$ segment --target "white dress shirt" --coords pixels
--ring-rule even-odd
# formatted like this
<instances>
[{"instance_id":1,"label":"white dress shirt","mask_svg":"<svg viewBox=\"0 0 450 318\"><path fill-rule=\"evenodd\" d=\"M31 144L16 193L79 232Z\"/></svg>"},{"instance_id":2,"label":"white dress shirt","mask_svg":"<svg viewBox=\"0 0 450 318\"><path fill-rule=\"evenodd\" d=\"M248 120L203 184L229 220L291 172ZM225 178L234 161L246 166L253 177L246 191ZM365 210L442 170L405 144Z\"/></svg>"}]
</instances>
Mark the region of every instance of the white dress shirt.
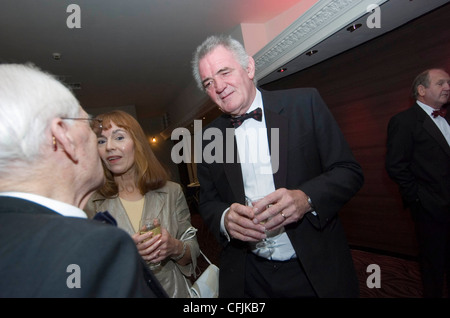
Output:
<instances>
[{"instance_id":1,"label":"white dress shirt","mask_svg":"<svg viewBox=\"0 0 450 318\"><path fill-rule=\"evenodd\" d=\"M35 194L20 192L0 192L0 196L6 196L19 198L33 202L46 207L64 216L69 217L87 218L86 213L82 210L72 205Z\"/></svg>"},{"instance_id":2,"label":"white dress shirt","mask_svg":"<svg viewBox=\"0 0 450 318\"><path fill-rule=\"evenodd\" d=\"M446 120L446 119L440 116L437 116L436 118L432 116L432 114L435 109L419 101L417 101L417 103L430 117L433 120L444 136L448 144L450 145L450 126Z\"/></svg>"},{"instance_id":3,"label":"white dress shirt","mask_svg":"<svg viewBox=\"0 0 450 318\"><path fill-rule=\"evenodd\" d=\"M246 198L251 198L264 196L275 191L272 169L264 111L261 93L257 90L255 98L251 106L247 112L250 112L260 107L263 111L262 121L258 121L252 118L244 121L235 131L237 146L242 173L245 193ZM296 255L292 245L283 227L280 234L270 238L276 242L273 248L255 248L256 243L251 243L252 252L262 257L274 260L287 260L295 257ZM226 210L222 217L222 231L228 238L223 221Z\"/></svg>"}]
</instances>

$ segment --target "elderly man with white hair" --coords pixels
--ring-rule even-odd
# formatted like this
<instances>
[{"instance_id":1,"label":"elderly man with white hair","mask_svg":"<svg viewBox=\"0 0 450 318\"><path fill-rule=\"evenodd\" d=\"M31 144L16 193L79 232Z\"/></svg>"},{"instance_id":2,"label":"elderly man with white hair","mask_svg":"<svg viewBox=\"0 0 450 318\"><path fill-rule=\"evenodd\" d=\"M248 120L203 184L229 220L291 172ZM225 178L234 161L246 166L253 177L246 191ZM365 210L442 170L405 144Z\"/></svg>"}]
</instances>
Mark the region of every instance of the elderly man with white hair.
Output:
<instances>
[{"instance_id":1,"label":"elderly man with white hair","mask_svg":"<svg viewBox=\"0 0 450 318\"><path fill-rule=\"evenodd\" d=\"M91 119L68 89L52 76L31 65L13 64L0 64L0 271L0 297L166 297L160 285L147 269L132 240L127 233L112 225L88 219L82 209L90 196L104 182L103 171L97 149L97 137L95 132L101 127L101 122Z\"/></svg>"}]
</instances>

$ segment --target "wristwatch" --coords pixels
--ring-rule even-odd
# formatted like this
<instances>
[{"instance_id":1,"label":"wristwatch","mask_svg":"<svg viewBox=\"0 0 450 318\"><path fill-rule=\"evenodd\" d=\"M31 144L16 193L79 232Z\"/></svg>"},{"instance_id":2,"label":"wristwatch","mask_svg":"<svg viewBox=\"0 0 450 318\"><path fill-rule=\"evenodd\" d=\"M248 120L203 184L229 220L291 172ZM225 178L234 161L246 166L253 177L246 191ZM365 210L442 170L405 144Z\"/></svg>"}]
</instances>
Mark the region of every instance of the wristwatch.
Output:
<instances>
[{"instance_id":1,"label":"wristwatch","mask_svg":"<svg viewBox=\"0 0 450 318\"><path fill-rule=\"evenodd\" d=\"M308 195L307 200L307 201L310 206L310 210L308 212L316 211L315 210L315 208L310 197Z\"/></svg>"}]
</instances>

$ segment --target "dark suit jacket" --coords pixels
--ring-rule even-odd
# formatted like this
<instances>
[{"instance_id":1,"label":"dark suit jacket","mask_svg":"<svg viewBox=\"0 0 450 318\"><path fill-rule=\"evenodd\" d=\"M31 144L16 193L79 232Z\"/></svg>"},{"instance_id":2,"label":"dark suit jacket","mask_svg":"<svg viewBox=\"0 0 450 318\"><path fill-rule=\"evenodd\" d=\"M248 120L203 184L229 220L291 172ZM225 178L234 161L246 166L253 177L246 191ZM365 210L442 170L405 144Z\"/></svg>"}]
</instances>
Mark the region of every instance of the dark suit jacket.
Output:
<instances>
[{"instance_id":1,"label":"dark suit jacket","mask_svg":"<svg viewBox=\"0 0 450 318\"><path fill-rule=\"evenodd\" d=\"M399 185L400 192L405 205L411 208L412 216L416 221L434 220L440 222L450 222L450 147L442 133L430 117L419 105L415 104L412 107L392 117L388 125L386 164L386 169L391 178ZM447 122L449 122L449 115L447 114Z\"/></svg>"},{"instance_id":2,"label":"dark suit jacket","mask_svg":"<svg viewBox=\"0 0 450 318\"><path fill-rule=\"evenodd\" d=\"M138 253L134 243L127 233L111 225L97 221L63 216L43 206L23 199L8 197L0 197L0 297L156 297L165 295L159 284L147 270L144 262ZM71 263L79 266L81 288L69 288L66 281L75 282L73 269L67 268Z\"/></svg>"},{"instance_id":3,"label":"dark suit jacket","mask_svg":"<svg viewBox=\"0 0 450 318\"><path fill-rule=\"evenodd\" d=\"M309 195L315 205L318 216L308 213L299 223L287 225L286 231L294 247L299 260L319 297L357 297L359 289L350 252L343 229L338 217L338 211L361 187L363 183L362 169L356 161L339 127L317 91L304 88L270 92L261 90L270 145L272 127L279 129L279 169L274 175L275 188L299 189ZM198 163L198 176L200 184L200 213L223 247L220 260L220 297L243 297L245 262L248 250L247 243L233 239L229 242L220 233L220 219L223 211L235 202L244 203L244 187L239 163ZM232 128L228 115L223 115L212 122L210 126L219 128L225 136L225 128ZM203 147L210 141L205 140ZM224 158L227 150L225 146Z\"/></svg>"}]
</instances>

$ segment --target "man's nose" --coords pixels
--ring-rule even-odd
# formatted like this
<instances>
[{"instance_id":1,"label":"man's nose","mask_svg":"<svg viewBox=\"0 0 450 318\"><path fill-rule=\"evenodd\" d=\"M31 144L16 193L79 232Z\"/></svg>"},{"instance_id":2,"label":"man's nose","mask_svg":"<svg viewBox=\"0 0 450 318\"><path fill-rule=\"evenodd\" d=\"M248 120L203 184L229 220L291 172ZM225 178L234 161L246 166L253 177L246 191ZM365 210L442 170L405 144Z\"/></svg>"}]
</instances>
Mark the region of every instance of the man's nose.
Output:
<instances>
[{"instance_id":1,"label":"man's nose","mask_svg":"<svg viewBox=\"0 0 450 318\"><path fill-rule=\"evenodd\" d=\"M220 93L221 92L225 89L226 85L225 81L224 81L221 79L216 79L214 82L214 86L216 93Z\"/></svg>"}]
</instances>

